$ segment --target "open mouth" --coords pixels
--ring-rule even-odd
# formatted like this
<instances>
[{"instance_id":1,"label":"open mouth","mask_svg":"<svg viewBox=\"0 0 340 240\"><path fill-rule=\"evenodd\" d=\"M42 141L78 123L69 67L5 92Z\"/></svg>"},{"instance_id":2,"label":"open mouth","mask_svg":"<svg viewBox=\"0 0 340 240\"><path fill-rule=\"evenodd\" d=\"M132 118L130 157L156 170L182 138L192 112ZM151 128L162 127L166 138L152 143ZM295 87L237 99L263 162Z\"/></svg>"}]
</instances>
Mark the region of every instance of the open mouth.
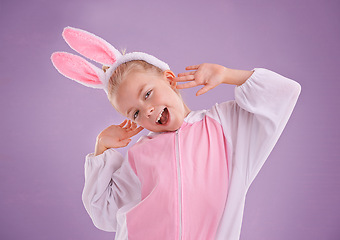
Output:
<instances>
[{"instance_id":1,"label":"open mouth","mask_svg":"<svg viewBox=\"0 0 340 240\"><path fill-rule=\"evenodd\" d=\"M169 118L169 112L167 108L165 107L160 113L156 121L156 124L164 125L168 122Z\"/></svg>"}]
</instances>

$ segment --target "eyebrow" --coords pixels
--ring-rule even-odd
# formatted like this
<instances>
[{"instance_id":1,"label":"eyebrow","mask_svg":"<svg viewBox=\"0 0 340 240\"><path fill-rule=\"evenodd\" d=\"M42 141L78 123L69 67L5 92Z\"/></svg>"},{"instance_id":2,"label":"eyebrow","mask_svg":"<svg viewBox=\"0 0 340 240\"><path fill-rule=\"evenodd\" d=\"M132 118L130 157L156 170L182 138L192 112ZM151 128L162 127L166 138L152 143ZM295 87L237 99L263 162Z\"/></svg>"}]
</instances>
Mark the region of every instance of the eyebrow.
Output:
<instances>
[{"instance_id":1,"label":"eyebrow","mask_svg":"<svg viewBox=\"0 0 340 240\"><path fill-rule=\"evenodd\" d=\"M139 98L144 89L147 84L146 84L142 85L142 86L138 92L137 98ZM132 111L133 107L132 107L127 111L127 115L128 117L131 111Z\"/></svg>"}]
</instances>

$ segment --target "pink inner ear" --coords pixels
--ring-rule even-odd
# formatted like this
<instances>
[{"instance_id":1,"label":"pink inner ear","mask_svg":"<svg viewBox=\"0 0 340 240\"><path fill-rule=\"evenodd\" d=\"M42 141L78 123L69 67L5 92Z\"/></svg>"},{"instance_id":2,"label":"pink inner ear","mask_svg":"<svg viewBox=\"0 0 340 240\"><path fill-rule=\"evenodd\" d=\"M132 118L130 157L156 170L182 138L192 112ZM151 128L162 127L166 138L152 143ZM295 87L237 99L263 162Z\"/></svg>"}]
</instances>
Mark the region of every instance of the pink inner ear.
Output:
<instances>
[{"instance_id":1,"label":"pink inner ear","mask_svg":"<svg viewBox=\"0 0 340 240\"><path fill-rule=\"evenodd\" d=\"M76 55L68 54L70 53L57 52L52 55L52 61L54 65L59 71L62 74L67 77L80 82L86 85L97 85L102 84L95 69L96 67L82 58Z\"/></svg>"},{"instance_id":2,"label":"pink inner ear","mask_svg":"<svg viewBox=\"0 0 340 240\"><path fill-rule=\"evenodd\" d=\"M82 30L68 27L64 29L63 35L66 41L70 46L70 47L92 60L99 62L99 63L112 65L117 60L112 46L111 46L104 40L92 34Z\"/></svg>"}]
</instances>

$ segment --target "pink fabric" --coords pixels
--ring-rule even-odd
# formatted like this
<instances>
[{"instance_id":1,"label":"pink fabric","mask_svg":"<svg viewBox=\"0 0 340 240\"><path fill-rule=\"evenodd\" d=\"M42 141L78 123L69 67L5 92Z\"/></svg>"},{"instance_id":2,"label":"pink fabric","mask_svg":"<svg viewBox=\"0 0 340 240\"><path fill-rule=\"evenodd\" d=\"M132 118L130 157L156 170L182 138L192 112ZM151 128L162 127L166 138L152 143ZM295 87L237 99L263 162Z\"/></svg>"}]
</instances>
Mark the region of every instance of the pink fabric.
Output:
<instances>
[{"instance_id":1,"label":"pink fabric","mask_svg":"<svg viewBox=\"0 0 340 240\"><path fill-rule=\"evenodd\" d=\"M60 52L53 53L51 58L54 65L58 70L63 75L79 82L93 85L97 85L102 84L98 76L98 73L95 71L96 67L81 57L68 53Z\"/></svg>"},{"instance_id":2,"label":"pink fabric","mask_svg":"<svg viewBox=\"0 0 340 240\"><path fill-rule=\"evenodd\" d=\"M129 152L129 162L140 180L142 187L142 201L127 213L127 224L129 239L158 239L171 240L178 239L181 231L181 239L214 239L225 205L228 189L228 174L226 144L221 125L216 121L206 116L203 120L190 124L184 123L178 133L181 184L178 188L178 182L176 152L176 132L164 133L143 140L132 147ZM146 140L148 144L143 144Z\"/></svg>"},{"instance_id":3,"label":"pink fabric","mask_svg":"<svg viewBox=\"0 0 340 240\"><path fill-rule=\"evenodd\" d=\"M206 116L203 121L196 122L191 126L183 126L179 134L181 158L181 167L183 187L183 208L183 239L214 239L224 208L226 202L228 187L228 174L226 144L221 125L216 121Z\"/></svg>"},{"instance_id":4,"label":"pink fabric","mask_svg":"<svg viewBox=\"0 0 340 240\"><path fill-rule=\"evenodd\" d=\"M92 60L99 62L99 63L111 65L117 61L116 57L114 53L115 50L104 40L90 33L82 30L69 27L64 29L63 34L64 39L70 46L72 48L84 56L85 56Z\"/></svg>"},{"instance_id":5,"label":"pink fabric","mask_svg":"<svg viewBox=\"0 0 340 240\"><path fill-rule=\"evenodd\" d=\"M141 182L142 188L142 201L127 213L127 223L129 239L155 239L174 240L178 234L178 225L177 221L178 217L177 180L175 150L175 141L173 133L165 133L148 140L148 144L137 144L132 147L134 151L129 150L129 162L136 166L138 176ZM162 151L165 145L174 151Z\"/></svg>"}]
</instances>

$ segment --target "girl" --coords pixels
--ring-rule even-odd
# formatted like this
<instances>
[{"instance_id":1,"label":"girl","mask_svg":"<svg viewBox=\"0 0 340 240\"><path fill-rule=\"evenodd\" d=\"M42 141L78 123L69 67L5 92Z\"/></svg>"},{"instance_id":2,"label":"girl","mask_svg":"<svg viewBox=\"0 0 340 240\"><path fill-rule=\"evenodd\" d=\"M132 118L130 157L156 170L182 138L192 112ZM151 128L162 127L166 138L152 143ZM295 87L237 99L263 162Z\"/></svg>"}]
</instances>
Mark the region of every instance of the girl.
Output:
<instances>
[{"instance_id":1,"label":"girl","mask_svg":"<svg viewBox=\"0 0 340 240\"><path fill-rule=\"evenodd\" d=\"M85 184L83 192L83 201L86 209L96 226L103 230L116 232L115 239L239 239L246 193L251 183L261 168L282 132L292 112L300 92L300 84L266 69L255 69L251 71L235 70L214 64L203 64L186 67L192 72L180 73L177 78L165 63L154 57L144 53L129 53L123 56L113 47L102 39L82 30L67 27L62 34L70 46L83 55L107 66L104 72L80 57L65 53L54 53L51 58L55 66L62 74L85 85L104 89L110 101L117 111L129 119L120 124L108 127L98 135L94 153L87 155L85 166ZM196 94L200 95L223 83L235 85L235 100L217 104L208 110L190 111L181 98L178 89L204 85ZM141 139L130 148L125 158L114 149L128 145L131 137L140 132L144 127L152 132ZM180 85L176 82L187 82Z\"/></svg>"}]
</instances>

